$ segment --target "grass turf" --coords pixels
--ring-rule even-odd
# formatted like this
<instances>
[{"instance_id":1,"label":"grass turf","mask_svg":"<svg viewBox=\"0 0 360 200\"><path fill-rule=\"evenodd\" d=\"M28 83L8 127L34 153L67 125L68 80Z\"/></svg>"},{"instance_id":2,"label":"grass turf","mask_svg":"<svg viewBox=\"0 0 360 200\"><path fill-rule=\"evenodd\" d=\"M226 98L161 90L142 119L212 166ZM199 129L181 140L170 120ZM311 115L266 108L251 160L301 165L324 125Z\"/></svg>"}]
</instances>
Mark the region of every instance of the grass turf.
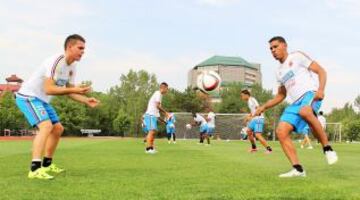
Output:
<instances>
[{"instance_id":1,"label":"grass turf","mask_svg":"<svg viewBox=\"0 0 360 200\"><path fill-rule=\"evenodd\" d=\"M66 168L67 172L56 176L55 180L48 181L27 179L30 157L31 141L0 141L0 198L5 199L64 199L68 200L73 199L285 199L360 199L360 191L359 187L360 179L360 144L339 144L333 145L340 158L339 163L333 166L327 166L319 145L312 150L304 149L298 149L299 157L306 170L308 176L304 178L280 179L277 174L290 170L290 166L278 143L271 143L274 149L274 154L266 155L261 151L251 154L246 151L249 146L248 142L234 141L214 141L211 146L197 145L195 140L180 141L176 144L169 144L164 140L156 140L159 153L155 155L148 155L144 153L144 146L141 139L69 139L65 138L61 142L55 158L55 163Z\"/></svg>"}]
</instances>

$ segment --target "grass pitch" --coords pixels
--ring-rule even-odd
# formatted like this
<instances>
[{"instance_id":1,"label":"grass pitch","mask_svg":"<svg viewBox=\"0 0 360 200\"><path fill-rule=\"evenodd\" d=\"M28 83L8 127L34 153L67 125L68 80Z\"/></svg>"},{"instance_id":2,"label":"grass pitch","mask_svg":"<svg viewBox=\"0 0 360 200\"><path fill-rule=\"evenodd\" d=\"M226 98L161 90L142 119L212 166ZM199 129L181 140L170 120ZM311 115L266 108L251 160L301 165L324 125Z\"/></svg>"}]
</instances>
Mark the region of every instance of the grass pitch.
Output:
<instances>
[{"instance_id":1,"label":"grass pitch","mask_svg":"<svg viewBox=\"0 0 360 200\"><path fill-rule=\"evenodd\" d=\"M247 153L248 143L239 141L214 141L211 146L198 145L196 140L179 140L177 144L169 144L164 140L157 140L156 143L159 153L155 155L148 155L144 153L144 145L140 139L77 139L65 138L61 142L55 158L55 163L60 166L66 168L67 172L56 176L55 180L48 181L27 179L27 174L30 163L30 155L31 141L0 141L0 199L44 199L48 200L61 199L71 200L86 199L212 199L324 199L360 199L360 144L337 144L333 145L339 156L339 163L333 166L328 166L319 145L312 150L298 148L298 153L307 173L307 178L279 179L278 174L290 170L290 166L277 142L271 144L274 148L274 154L266 155L261 151L252 154Z\"/></svg>"}]
</instances>

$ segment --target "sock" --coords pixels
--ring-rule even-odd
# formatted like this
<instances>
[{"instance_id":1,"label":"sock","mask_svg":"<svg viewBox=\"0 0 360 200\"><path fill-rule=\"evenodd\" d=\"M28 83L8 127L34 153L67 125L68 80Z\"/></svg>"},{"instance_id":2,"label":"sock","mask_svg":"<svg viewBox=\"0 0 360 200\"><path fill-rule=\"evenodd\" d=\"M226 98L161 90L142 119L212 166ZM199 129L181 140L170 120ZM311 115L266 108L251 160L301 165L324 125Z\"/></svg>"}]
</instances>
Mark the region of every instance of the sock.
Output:
<instances>
[{"instance_id":1,"label":"sock","mask_svg":"<svg viewBox=\"0 0 360 200\"><path fill-rule=\"evenodd\" d=\"M32 159L31 167L31 171L34 171L40 168L41 168L41 159L34 159L33 161Z\"/></svg>"},{"instance_id":2,"label":"sock","mask_svg":"<svg viewBox=\"0 0 360 200\"><path fill-rule=\"evenodd\" d=\"M151 150L153 150L153 147L146 147L146 151Z\"/></svg>"},{"instance_id":3,"label":"sock","mask_svg":"<svg viewBox=\"0 0 360 200\"><path fill-rule=\"evenodd\" d=\"M301 165L297 164L292 166L299 172L303 172L303 169Z\"/></svg>"},{"instance_id":4,"label":"sock","mask_svg":"<svg viewBox=\"0 0 360 200\"><path fill-rule=\"evenodd\" d=\"M265 148L269 151L272 151L272 148L269 146L268 146Z\"/></svg>"},{"instance_id":5,"label":"sock","mask_svg":"<svg viewBox=\"0 0 360 200\"><path fill-rule=\"evenodd\" d=\"M323 147L324 154L326 151L333 151L332 147L329 145L327 145Z\"/></svg>"},{"instance_id":6,"label":"sock","mask_svg":"<svg viewBox=\"0 0 360 200\"><path fill-rule=\"evenodd\" d=\"M43 167L47 167L51 165L52 161L52 158L44 157L43 160L43 164L42 165Z\"/></svg>"},{"instance_id":7,"label":"sock","mask_svg":"<svg viewBox=\"0 0 360 200\"><path fill-rule=\"evenodd\" d=\"M252 149L256 149L256 144L252 144Z\"/></svg>"},{"instance_id":8,"label":"sock","mask_svg":"<svg viewBox=\"0 0 360 200\"><path fill-rule=\"evenodd\" d=\"M175 143L176 139L176 136L174 132L173 136L173 140Z\"/></svg>"}]
</instances>

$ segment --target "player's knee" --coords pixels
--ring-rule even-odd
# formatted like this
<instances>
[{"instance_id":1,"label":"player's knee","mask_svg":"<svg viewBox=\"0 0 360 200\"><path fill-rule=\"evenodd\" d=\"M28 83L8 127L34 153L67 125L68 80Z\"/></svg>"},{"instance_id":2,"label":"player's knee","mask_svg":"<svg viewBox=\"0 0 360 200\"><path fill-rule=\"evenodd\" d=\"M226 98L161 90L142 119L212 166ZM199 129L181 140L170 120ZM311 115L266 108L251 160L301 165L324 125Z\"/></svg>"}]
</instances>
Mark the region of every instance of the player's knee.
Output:
<instances>
[{"instance_id":1,"label":"player's knee","mask_svg":"<svg viewBox=\"0 0 360 200\"><path fill-rule=\"evenodd\" d=\"M285 139L286 138L288 134L287 130L285 130L285 129L281 127L277 127L276 130L276 134L278 138L280 141Z\"/></svg>"},{"instance_id":2,"label":"player's knee","mask_svg":"<svg viewBox=\"0 0 360 200\"><path fill-rule=\"evenodd\" d=\"M53 128L53 133L55 133L57 135L61 136L64 130L64 127L59 123L58 123L54 125Z\"/></svg>"},{"instance_id":3,"label":"player's knee","mask_svg":"<svg viewBox=\"0 0 360 200\"><path fill-rule=\"evenodd\" d=\"M47 120L45 121L44 121L40 123L37 125L40 130L46 130L46 132L50 133L53 127L52 123L50 122L52 121Z\"/></svg>"}]
</instances>

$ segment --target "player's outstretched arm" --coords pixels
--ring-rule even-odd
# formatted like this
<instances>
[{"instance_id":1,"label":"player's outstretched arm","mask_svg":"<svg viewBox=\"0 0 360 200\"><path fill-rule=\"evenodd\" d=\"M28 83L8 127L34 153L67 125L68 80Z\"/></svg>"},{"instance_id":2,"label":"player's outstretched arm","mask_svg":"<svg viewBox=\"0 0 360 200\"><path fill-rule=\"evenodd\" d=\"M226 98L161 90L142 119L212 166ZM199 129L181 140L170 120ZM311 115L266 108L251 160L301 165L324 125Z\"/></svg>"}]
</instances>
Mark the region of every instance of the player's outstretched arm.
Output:
<instances>
[{"instance_id":1,"label":"player's outstretched arm","mask_svg":"<svg viewBox=\"0 0 360 200\"><path fill-rule=\"evenodd\" d=\"M100 101L95 98L91 97L88 97L82 94L72 93L68 94L68 96L73 100L84 104L92 108L93 108L99 105ZM67 88L74 88L74 86L68 83ZM85 86L83 87L78 87L81 88L88 88L91 86Z\"/></svg>"},{"instance_id":2,"label":"player's outstretched arm","mask_svg":"<svg viewBox=\"0 0 360 200\"><path fill-rule=\"evenodd\" d=\"M85 94L89 92L91 88L92 87L59 87L56 85L54 80L47 77L44 83L44 90L47 95L64 95L73 93L80 94Z\"/></svg>"},{"instance_id":3,"label":"player's outstretched arm","mask_svg":"<svg viewBox=\"0 0 360 200\"><path fill-rule=\"evenodd\" d=\"M280 86L278 89L278 93L276 94L274 98L268 101L263 105L257 108L256 113L255 111L255 116L259 115L268 109L273 107L277 105L283 101L286 97L286 90L284 86Z\"/></svg>"},{"instance_id":4,"label":"player's outstretched arm","mask_svg":"<svg viewBox=\"0 0 360 200\"><path fill-rule=\"evenodd\" d=\"M324 98L324 93L326 84L327 76L326 71L316 62L312 62L310 66L309 65L309 69L318 75L319 83L319 87L316 93L315 99L320 99L320 100Z\"/></svg>"}]
</instances>

